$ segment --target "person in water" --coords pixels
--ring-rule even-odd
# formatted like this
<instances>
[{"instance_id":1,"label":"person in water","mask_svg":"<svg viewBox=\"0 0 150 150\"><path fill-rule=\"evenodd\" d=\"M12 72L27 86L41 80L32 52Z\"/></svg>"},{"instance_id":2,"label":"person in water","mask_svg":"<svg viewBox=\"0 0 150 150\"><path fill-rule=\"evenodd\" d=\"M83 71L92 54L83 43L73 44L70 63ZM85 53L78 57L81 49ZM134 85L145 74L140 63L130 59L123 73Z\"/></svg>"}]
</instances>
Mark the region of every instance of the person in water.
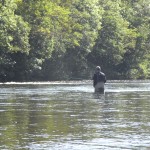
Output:
<instances>
[{"instance_id":1,"label":"person in water","mask_svg":"<svg viewBox=\"0 0 150 150\"><path fill-rule=\"evenodd\" d=\"M106 77L104 73L102 71L101 73L101 68L102 67L98 66L97 65L96 70L93 76L93 85L95 89L95 92L104 93L104 85L106 82Z\"/></svg>"}]
</instances>

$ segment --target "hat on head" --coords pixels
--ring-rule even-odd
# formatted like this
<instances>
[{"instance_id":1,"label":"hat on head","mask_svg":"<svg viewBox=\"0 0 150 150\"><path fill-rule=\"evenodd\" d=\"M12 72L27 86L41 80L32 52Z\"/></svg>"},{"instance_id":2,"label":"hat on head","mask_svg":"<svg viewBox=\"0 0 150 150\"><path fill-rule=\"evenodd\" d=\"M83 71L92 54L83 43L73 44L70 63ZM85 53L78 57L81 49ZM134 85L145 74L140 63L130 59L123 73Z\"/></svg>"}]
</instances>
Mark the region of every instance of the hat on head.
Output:
<instances>
[{"instance_id":1,"label":"hat on head","mask_svg":"<svg viewBox=\"0 0 150 150\"><path fill-rule=\"evenodd\" d=\"M102 67L98 66L97 65L96 70L101 70L101 68Z\"/></svg>"}]
</instances>

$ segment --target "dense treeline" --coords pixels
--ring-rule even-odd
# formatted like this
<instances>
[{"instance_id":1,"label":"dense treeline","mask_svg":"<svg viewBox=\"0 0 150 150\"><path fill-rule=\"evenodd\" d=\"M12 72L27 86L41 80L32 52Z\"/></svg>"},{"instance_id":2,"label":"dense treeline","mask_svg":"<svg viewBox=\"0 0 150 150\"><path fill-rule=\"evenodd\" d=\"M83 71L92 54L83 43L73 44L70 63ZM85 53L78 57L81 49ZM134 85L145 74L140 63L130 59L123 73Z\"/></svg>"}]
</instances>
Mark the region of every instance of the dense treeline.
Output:
<instances>
[{"instance_id":1,"label":"dense treeline","mask_svg":"<svg viewBox=\"0 0 150 150\"><path fill-rule=\"evenodd\" d=\"M43 80L85 79L90 79L96 65L100 65L107 76L108 79L141 79L150 78L150 51L150 7L149 0L78 0L0 0L0 81L20 81Z\"/></svg>"}]
</instances>

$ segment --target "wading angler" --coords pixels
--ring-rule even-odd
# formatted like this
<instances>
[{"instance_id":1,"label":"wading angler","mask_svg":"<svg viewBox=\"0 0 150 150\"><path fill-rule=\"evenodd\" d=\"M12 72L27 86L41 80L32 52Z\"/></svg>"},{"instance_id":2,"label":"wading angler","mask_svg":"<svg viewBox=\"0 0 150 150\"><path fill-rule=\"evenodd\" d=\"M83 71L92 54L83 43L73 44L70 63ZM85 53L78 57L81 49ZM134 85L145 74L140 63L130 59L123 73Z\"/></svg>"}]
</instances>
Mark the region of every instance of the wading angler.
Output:
<instances>
[{"instance_id":1,"label":"wading angler","mask_svg":"<svg viewBox=\"0 0 150 150\"><path fill-rule=\"evenodd\" d=\"M93 85L95 89L95 92L104 93L104 86L106 82L106 78L105 74L101 71L101 67L99 66L97 66L95 72L93 76Z\"/></svg>"}]
</instances>

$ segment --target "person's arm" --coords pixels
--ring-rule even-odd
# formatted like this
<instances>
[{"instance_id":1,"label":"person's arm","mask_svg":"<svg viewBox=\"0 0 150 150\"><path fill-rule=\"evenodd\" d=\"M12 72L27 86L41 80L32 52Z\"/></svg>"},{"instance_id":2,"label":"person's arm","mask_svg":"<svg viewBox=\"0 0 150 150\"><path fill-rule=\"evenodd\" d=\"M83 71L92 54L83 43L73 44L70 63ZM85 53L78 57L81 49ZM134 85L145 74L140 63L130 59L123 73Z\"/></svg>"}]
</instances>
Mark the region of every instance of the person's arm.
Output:
<instances>
[{"instance_id":1,"label":"person's arm","mask_svg":"<svg viewBox=\"0 0 150 150\"><path fill-rule=\"evenodd\" d=\"M93 85L95 88L96 82L96 74L94 74L93 77Z\"/></svg>"},{"instance_id":2,"label":"person's arm","mask_svg":"<svg viewBox=\"0 0 150 150\"><path fill-rule=\"evenodd\" d=\"M106 77L104 73L104 83L106 83L107 79L106 81Z\"/></svg>"}]
</instances>

